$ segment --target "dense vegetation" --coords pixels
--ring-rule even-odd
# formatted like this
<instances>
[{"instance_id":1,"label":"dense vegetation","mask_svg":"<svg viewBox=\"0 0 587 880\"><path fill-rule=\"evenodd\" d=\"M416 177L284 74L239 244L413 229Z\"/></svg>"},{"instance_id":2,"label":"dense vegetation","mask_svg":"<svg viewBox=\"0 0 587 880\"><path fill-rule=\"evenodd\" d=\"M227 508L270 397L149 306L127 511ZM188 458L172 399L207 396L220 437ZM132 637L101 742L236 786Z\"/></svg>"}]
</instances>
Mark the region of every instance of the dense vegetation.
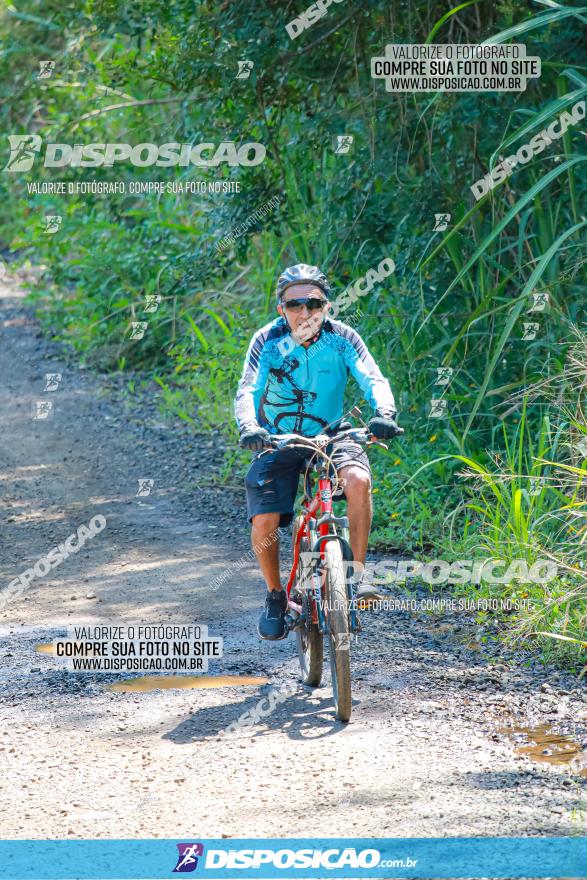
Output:
<instances>
[{"instance_id":1,"label":"dense vegetation","mask_svg":"<svg viewBox=\"0 0 587 880\"><path fill-rule=\"evenodd\" d=\"M78 3L18 0L1 14L2 118L6 134L39 134L45 143L263 143L268 157L254 167L137 168L124 161L110 167L45 169L1 175L0 242L7 257L44 267L33 294L47 332L67 342L82 362L104 369L127 372L160 389L162 404L203 431L214 425L236 438L230 405L250 334L273 316L273 286L281 266L300 260L321 265L341 290L390 256L396 271L361 300L357 327L392 383L406 431L405 439L373 457L376 476L376 543L437 558L557 559L562 575L546 586L520 583L460 587L471 594L531 597L536 611L508 618L509 629L579 668L587 614L584 579L587 436L583 399L587 376L587 341L581 328L585 298L585 132L581 121L480 200L474 201L469 187L491 168L587 95L586 9L550 2L466 2L453 9L435 0L350 0L330 7L327 16L292 41L284 26L308 4L267 0L214 3L197 0L89 0ZM523 93L392 94L370 76L370 57L383 54L386 43L481 42L521 42L542 59L542 73ZM241 193L136 195L128 192L130 181L239 181ZM34 181L126 181L126 195L31 194L26 183ZM226 479L242 474L247 457L237 451L226 461ZM432 398L447 400L446 417L429 418ZM334 152L338 135L354 136L349 153ZM45 217L62 215L59 232L45 234ZM436 213L452 215L446 231L434 231ZM132 322L148 322L143 339L130 338ZM535 293L550 294L544 311L532 311ZM39 61L55 60L53 75L39 78ZM453 368L449 385L437 384L440 366ZM221 239L242 224L247 230L227 246ZM249 78L236 78L242 60L254 62ZM156 310L145 311L148 296L156 296ZM523 324L537 323L533 337Z\"/></svg>"}]
</instances>

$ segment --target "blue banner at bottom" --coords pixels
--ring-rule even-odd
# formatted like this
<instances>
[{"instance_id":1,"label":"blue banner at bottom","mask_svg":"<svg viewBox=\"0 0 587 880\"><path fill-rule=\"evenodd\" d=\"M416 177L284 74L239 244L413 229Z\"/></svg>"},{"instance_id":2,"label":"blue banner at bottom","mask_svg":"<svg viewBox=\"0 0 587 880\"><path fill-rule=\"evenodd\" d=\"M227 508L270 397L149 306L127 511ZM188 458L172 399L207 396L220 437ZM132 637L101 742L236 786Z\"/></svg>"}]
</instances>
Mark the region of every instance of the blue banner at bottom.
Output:
<instances>
[{"instance_id":1,"label":"blue banner at bottom","mask_svg":"<svg viewBox=\"0 0 587 880\"><path fill-rule=\"evenodd\" d=\"M271 878L364 878L455 878L587 878L587 838L450 838L258 839L184 839L178 840L30 840L0 841L0 880L157 880L190 873L194 879Z\"/></svg>"}]
</instances>

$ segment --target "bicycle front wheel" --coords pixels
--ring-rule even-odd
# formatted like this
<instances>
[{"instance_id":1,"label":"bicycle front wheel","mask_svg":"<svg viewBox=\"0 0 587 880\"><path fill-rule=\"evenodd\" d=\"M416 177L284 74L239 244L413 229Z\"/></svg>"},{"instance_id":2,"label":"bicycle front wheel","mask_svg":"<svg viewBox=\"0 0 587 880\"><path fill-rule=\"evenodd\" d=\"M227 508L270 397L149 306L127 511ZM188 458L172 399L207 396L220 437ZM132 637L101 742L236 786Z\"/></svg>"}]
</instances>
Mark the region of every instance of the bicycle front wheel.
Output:
<instances>
[{"instance_id":1,"label":"bicycle front wheel","mask_svg":"<svg viewBox=\"0 0 587 880\"><path fill-rule=\"evenodd\" d=\"M308 572L304 570L301 554L298 564L294 589L302 601L306 619L304 627L296 631L298 654L300 664L302 683L312 687L318 687L321 682L323 670L323 636L317 625L311 621L310 604L304 579L308 576ZM299 515L295 521L292 535L293 547L295 548L297 534L303 520L303 516ZM302 538L300 544L300 554L309 550L309 543L306 538Z\"/></svg>"},{"instance_id":2,"label":"bicycle front wheel","mask_svg":"<svg viewBox=\"0 0 587 880\"><path fill-rule=\"evenodd\" d=\"M349 613L344 562L340 543L336 540L329 540L326 544L324 555L325 595L325 604L328 622L332 684L337 716L340 720L346 722L350 720L352 706L351 687Z\"/></svg>"}]
</instances>

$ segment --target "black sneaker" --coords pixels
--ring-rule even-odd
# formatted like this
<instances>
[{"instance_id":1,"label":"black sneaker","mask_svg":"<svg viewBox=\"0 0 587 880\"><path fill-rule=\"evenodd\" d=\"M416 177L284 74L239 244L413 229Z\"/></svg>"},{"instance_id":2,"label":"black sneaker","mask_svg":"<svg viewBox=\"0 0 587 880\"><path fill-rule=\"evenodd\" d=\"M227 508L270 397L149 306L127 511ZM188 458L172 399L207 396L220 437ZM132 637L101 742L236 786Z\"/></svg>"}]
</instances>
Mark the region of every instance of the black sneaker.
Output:
<instances>
[{"instance_id":1,"label":"black sneaker","mask_svg":"<svg viewBox=\"0 0 587 880\"><path fill-rule=\"evenodd\" d=\"M268 591L265 602L265 607L260 617L257 628L259 636L263 639L268 640L279 640L285 638L288 631L286 623L287 599L287 594L283 589L278 591Z\"/></svg>"}]
</instances>

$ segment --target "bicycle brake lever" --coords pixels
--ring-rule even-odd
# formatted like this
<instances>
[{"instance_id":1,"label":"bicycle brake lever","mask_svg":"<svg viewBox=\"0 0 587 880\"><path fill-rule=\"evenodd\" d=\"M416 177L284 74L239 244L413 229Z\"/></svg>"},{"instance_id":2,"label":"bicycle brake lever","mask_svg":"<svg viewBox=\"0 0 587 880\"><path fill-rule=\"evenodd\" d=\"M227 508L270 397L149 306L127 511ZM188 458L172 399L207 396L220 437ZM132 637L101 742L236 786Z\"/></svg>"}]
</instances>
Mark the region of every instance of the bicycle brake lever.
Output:
<instances>
[{"instance_id":1,"label":"bicycle brake lever","mask_svg":"<svg viewBox=\"0 0 587 880\"><path fill-rule=\"evenodd\" d=\"M378 439L369 440L367 445L376 445L387 450L389 449L389 445L385 443Z\"/></svg>"}]
</instances>

